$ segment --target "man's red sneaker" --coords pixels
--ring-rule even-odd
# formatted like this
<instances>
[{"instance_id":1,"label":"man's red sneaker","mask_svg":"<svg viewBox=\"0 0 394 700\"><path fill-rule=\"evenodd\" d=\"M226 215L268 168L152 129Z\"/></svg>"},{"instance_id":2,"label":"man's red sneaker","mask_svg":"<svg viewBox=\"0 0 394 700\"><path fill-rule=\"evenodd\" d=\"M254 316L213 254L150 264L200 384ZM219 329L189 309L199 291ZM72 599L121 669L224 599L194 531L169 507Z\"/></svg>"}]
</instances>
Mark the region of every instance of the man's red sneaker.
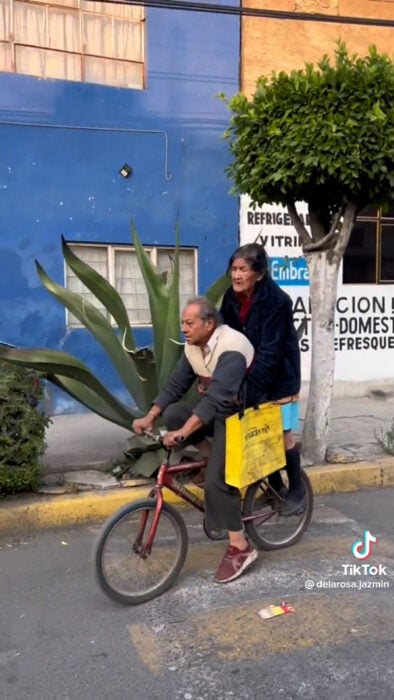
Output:
<instances>
[{"instance_id":1,"label":"man's red sneaker","mask_svg":"<svg viewBox=\"0 0 394 700\"><path fill-rule=\"evenodd\" d=\"M214 580L219 583L224 583L229 582L239 577L243 572L247 570L256 559L258 555L257 551L248 544L248 546L245 550L241 550L232 545L229 545L222 561L218 568Z\"/></svg>"}]
</instances>

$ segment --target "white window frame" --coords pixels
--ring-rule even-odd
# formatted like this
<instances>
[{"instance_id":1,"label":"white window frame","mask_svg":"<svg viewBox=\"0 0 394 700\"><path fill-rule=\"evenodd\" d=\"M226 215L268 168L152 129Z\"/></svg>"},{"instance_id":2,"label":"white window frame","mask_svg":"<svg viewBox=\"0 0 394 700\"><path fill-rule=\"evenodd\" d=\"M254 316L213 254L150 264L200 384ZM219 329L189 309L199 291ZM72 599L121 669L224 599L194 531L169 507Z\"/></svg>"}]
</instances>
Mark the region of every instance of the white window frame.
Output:
<instances>
[{"instance_id":1,"label":"white window frame","mask_svg":"<svg viewBox=\"0 0 394 700\"><path fill-rule=\"evenodd\" d=\"M67 243L78 256L76 248L93 248L106 249L107 255L107 267L108 273L107 280L116 290L115 283L115 255L117 251L135 251L135 247L131 245L112 244L102 243L85 243L69 241ZM194 246L179 246L179 252L188 251L193 253L194 261L193 269L194 279L194 291L190 295L191 298L198 294L198 248ZM157 253L161 250L171 250L175 251L175 246L168 244L162 244L155 246L144 246L145 252L149 254L152 262L156 267L157 261ZM66 308L65 313L66 326L67 330L76 330L85 328L82 323L70 323L70 312ZM142 322L133 323L129 318L131 328L152 328L151 321L146 323ZM67 283L68 279L67 269L68 267L65 261L64 266L64 287L68 289ZM110 321L112 326L116 328L116 323L111 316Z\"/></svg>"}]
</instances>

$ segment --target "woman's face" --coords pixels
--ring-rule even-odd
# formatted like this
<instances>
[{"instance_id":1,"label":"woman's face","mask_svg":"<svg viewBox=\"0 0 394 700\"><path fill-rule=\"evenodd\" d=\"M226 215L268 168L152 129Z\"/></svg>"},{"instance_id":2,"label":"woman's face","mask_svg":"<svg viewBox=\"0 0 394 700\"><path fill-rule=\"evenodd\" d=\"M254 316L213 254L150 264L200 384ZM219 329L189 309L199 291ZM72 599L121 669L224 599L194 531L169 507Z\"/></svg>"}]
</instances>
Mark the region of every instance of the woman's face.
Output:
<instances>
[{"instance_id":1,"label":"woman's face","mask_svg":"<svg viewBox=\"0 0 394 700\"><path fill-rule=\"evenodd\" d=\"M253 271L247 261L242 258L237 258L233 260L231 269L232 289L237 293L242 293L250 296L253 292L256 282L263 278L263 274Z\"/></svg>"}]
</instances>

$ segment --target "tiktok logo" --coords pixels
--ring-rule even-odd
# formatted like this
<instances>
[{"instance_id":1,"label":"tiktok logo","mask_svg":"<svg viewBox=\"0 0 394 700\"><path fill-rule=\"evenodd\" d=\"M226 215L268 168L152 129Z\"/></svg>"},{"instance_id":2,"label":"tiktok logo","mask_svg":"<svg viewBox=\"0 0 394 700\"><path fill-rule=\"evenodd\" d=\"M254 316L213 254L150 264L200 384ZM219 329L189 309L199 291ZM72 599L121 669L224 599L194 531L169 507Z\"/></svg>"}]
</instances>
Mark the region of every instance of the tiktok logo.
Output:
<instances>
[{"instance_id":1,"label":"tiktok logo","mask_svg":"<svg viewBox=\"0 0 394 700\"><path fill-rule=\"evenodd\" d=\"M354 557L360 560L366 559L370 556L371 552L371 547L372 543L377 543L377 538L373 536L369 530L365 530L363 534L363 538L354 542L352 546L352 553Z\"/></svg>"}]
</instances>

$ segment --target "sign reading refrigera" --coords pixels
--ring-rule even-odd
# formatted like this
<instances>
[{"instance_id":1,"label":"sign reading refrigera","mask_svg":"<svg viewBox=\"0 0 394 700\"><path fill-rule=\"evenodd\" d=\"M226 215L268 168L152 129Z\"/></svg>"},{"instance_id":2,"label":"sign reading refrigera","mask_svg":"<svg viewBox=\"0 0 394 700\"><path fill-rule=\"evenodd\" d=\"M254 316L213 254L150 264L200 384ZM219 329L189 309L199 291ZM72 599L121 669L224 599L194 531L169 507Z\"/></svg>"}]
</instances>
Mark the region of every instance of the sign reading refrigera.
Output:
<instances>
[{"instance_id":1,"label":"sign reading refrigera","mask_svg":"<svg viewBox=\"0 0 394 700\"><path fill-rule=\"evenodd\" d=\"M302 253L301 242L292 225L290 217L286 209L278 205L265 205L260 209L251 209L249 197L243 196L241 200L240 219L241 243L247 243L255 241L264 245L268 253L270 264L270 270L272 277L278 284L286 286L309 286L309 270L305 259ZM309 217L306 203L298 203L297 208L300 219L309 231Z\"/></svg>"}]
</instances>

